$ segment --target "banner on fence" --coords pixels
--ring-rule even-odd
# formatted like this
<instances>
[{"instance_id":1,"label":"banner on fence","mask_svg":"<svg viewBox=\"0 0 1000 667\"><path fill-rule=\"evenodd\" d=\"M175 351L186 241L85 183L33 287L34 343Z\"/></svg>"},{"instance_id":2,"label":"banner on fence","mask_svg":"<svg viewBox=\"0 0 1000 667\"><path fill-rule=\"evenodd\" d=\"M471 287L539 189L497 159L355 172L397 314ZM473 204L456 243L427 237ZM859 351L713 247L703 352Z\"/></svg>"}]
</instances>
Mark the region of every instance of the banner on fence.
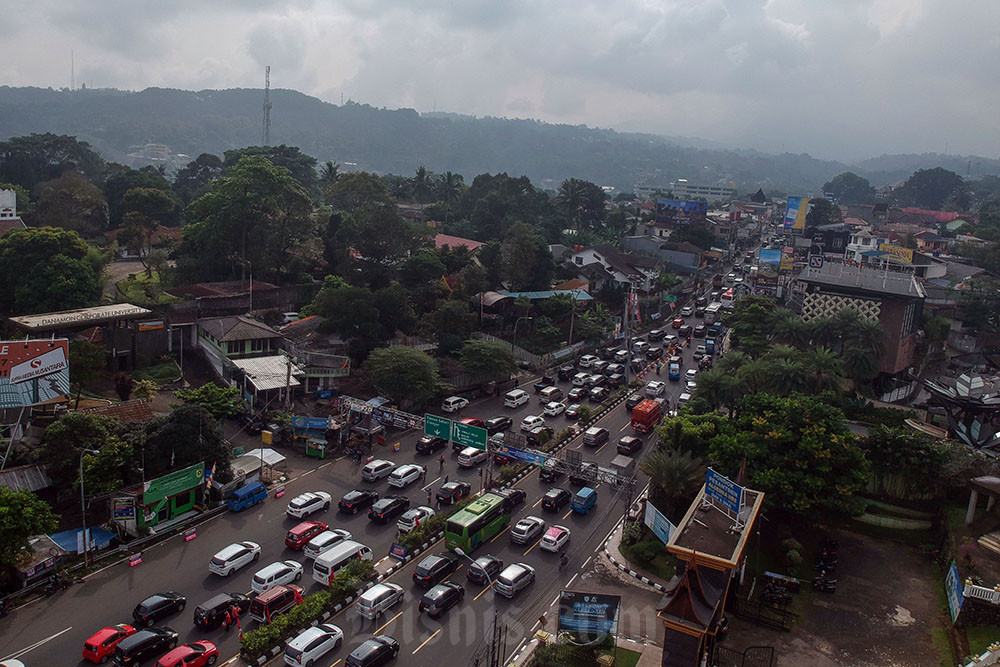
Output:
<instances>
[{"instance_id":1,"label":"banner on fence","mask_svg":"<svg viewBox=\"0 0 1000 667\"><path fill-rule=\"evenodd\" d=\"M128 560L129 567L136 567L142 563L142 556L141 552L131 555Z\"/></svg>"}]
</instances>

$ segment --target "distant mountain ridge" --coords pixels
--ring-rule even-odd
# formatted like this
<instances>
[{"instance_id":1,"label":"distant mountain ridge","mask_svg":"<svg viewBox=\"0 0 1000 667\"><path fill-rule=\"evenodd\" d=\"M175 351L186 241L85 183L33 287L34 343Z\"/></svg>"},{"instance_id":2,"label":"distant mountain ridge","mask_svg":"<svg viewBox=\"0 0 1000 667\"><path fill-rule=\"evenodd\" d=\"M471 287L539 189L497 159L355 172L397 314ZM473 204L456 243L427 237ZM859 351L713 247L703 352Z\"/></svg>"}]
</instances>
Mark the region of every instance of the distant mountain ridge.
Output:
<instances>
[{"instance_id":1,"label":"distant mountain ridge","mask_svg":"<svg viewBox=\"0 0 1000 667\"><path fill-rule=\"evenodd\" d=\"M271 143L294 145L318 159L357 164L358 169L409 175L422 165L434 172L454 171L470 179L483 171L526 175L539 186L554 188L565 178L576 177L627 190L637 183L664 185L680 177L694 182L735 184L740 193L751 193L759 187L796 194L819 194L822 184L841 172L850 170L865 176L877 186L904 179L916 169L942 165L965 176L971 158L973 177L1000 173L1000 160L974 157L926 155L879 156L853 166L800 154L771 155L751 150L716 148L707 140L689 140L699 146L684 145L685 139L518 119L468 116L444 112L421 114L411 109L381 109L351 102L338 106L292 90L272 90ZM152 87L138 92L99 89L74 91L2 86L0 90L0 138L46 132L73 135L92 144L108 160L123 161L132 146L158 142L193 158L204 151L221 155L227 149L261 144L263 91L259 89L185 91Z\"/></svg>"}]
</instances>

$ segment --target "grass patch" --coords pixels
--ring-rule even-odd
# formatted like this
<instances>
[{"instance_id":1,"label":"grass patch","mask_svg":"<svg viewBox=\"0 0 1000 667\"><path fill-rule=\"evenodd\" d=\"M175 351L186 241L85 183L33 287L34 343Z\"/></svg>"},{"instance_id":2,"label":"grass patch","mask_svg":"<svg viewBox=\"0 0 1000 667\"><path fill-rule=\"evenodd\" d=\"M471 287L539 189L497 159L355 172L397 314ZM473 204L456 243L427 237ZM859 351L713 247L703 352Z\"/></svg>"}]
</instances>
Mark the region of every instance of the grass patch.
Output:
<instances>
[{"instance_id":1,"label":"grass patch","mask_svg":"<svg viewBox=\"0 0 1000 667\"><path fill-rule=\"evenodd\" d=\"M656 553L652 559L648 559L640 545L645 544L641 542L634 545L620 545L619 550L634 568L647 572L666 582L673 578L676 572L677 563L676 558L666 551L665 547Z\"/></svg>"},{"instance_id":2,"label":"grass patch","mask_svg":"<svg viewBox=\"0 0 1000 667\"><path fill-rule=\"evenodd\" d=\"M992 625L978 626L964 628L971 654L977 656L985 652L989 645L1000 640L1000 626Z\"/></svg>"},{"instance_id":3,"label":"grass patch","mask_svg":"<svg viewBox=\"0 0 1000 667\"><path fill-rule=\"evenodd\" d=\"M935 627L931 629L931 640L937 654L937 664L941 667L953 667L956 663L953 653L948 629L943 627Z\"/></svg>"},{"instance_id":4,"label":"grass patch","mask_svg":"<svg viewBox=\"0 0 1000 667\"><path fill-rule=\"evenodd\" d=\"M143 303L166 304L176 302L180 300L162 291L158 273L154 271L151 277L144 271L117 282L117 286L119 290L128 301L136 303Z\"/></svg>"},{"instance_id":5,"label":"grass patch","mask_svg":"<svg viewBox=\"0 0 1000 667\"><path fill-rule=\"evenodd\" d=\"M175 381L179 379L181 374L177 365L172 361L168 362L163 362L137 370L133 372L133 377L138 380L151 380L159 385Z\"/></svg>"},{"instance_id":6,"label":"grass patch","mask_svg":"<svg viewBox=\"0 0 1000 667\"><path fill-rule=\"evenodd\" d=\"M622 648L617 648L617 652L613 650L600 651L600 655L611 655L615 656L614 667L635 667L641 656L642 653Z\"/></svg>"}]
</instances>

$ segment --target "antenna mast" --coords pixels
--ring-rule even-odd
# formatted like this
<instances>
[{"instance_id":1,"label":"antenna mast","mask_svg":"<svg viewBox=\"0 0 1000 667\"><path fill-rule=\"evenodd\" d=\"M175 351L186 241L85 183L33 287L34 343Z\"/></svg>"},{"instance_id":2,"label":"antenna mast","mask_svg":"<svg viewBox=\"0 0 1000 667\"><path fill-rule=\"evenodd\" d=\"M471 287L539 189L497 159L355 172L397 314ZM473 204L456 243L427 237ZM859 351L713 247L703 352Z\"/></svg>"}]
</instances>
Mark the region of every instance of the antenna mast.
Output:
<instances>
[{"instance_id":1,"label":"antenna mast","mask_svg":"<svg viewBox=\"0 0 1000 667\"><path fill-rule=\"evenodd\" d=\"M270 66L265 66L265 85L263 111L263 121L262 146L268 146L270 142L271 108L272 107L269 96L270 82L269 84Z\"/></svg>"}]
</instances>

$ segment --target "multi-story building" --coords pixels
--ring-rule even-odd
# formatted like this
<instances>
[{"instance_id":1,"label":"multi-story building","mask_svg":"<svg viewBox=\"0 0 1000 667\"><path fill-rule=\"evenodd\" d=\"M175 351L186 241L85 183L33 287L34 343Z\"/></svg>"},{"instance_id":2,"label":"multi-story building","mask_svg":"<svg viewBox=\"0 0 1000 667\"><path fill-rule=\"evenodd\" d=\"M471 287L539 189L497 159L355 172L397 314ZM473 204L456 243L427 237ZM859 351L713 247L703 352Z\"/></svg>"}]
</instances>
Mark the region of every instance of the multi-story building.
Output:
<instances>
[{"instance_id":1,"label":"multi-story building","mask_svg":"<svg viewBox=\"0 0 1000 667\"><path fill-rule=\"evenodd\" d=\"M675 199L704 199L709 202L718 201L728 201L735 198L737 193L736 188L732 186L728 186L692 183L685 179L678 179L671 184L670 191Z\"/></svg>"}]
</instances>

